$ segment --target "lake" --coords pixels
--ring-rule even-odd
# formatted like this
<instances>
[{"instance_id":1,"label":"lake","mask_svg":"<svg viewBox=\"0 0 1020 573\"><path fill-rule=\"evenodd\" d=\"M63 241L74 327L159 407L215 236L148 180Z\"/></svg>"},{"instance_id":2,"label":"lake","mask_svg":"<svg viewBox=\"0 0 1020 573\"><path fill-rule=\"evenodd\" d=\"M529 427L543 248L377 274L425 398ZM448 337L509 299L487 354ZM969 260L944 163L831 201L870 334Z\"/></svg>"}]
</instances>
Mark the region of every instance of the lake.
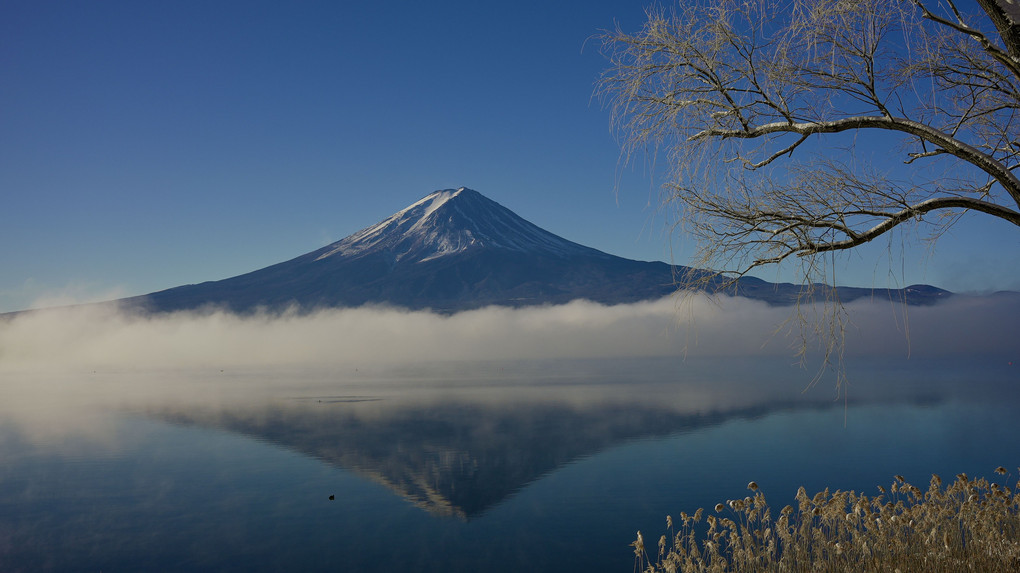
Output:
<instances>
[{"instance_id":1,"label":"lake","mask_svg":"<svg viewBox=\"0 0 1020 573\"><path fill-rule=\"evenodd\" d=\"M746 495L746 483L755 479L776 509L792 501L798 485L813 493L826 487L875 493L900 473L924 490L932 473L994 477L994 468L1020 464L1020 370L1003 360L852 360L848 395L837 397L830 376L805 391L814 372L791 366L788 358L724 359L634 358L629 359L419 363L397 366L85 371L4 371L0 395L0 571L632 571L631 543L638 528L654 540L665 530L665 517Z\"/></svg>"}]
</instances>

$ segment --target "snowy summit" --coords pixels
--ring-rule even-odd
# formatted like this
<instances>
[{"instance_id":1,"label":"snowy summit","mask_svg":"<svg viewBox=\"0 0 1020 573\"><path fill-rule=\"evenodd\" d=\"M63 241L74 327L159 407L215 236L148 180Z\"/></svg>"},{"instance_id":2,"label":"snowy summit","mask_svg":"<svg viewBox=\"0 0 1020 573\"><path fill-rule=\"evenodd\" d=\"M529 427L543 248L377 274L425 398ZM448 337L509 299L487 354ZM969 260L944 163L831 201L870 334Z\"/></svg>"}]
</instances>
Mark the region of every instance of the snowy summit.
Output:
<instances>
[{"instance_id":1,"label":"snowy summit","mask_svg":"<svg viewBox=\"0 0 1020 573\"><path fill-rule=\"evenodd\" d=\"M368 227L324 248L316 260L337 256L356 257L364 253L383 251L390 253L394 262L423 262L480 248L493 248L524 253L530 252L563 257L578 255L609 257L605 253L574 243L542 229L474 190L462 187L434 192L375 225Z\"/></svg>"}]
</instances>

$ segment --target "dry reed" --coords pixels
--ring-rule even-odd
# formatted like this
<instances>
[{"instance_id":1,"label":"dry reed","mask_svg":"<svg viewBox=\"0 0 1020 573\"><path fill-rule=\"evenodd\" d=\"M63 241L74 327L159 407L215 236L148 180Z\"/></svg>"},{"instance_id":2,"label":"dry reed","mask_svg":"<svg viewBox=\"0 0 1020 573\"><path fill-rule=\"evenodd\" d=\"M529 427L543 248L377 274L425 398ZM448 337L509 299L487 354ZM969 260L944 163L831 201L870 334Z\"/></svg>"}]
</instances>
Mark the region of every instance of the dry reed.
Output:
<instances>
[{"instance_id":1,"label":"dry reed","mask_svg":"<svg viewBox=\"0 0 1020 573\"><path fill-rule=\"evenodd\" d=\"M667 531L659 540L656 548L646 548L640 531L633 543L637 569L646 572L855 572L868 571L896 573L921 572L1020 572L1020 482L1012 488L959 474L954 482L943 488L942 480L934 474L926 493L897 476L889 489L879 486L879 496L824 490L810 498L802 486L797 492L795 505L786 505L775 518L756 482L747 485L754 495L715 506L715 514L703 517L703 508L690 515L682 512L676 524L671 516L666 516ZM1000 466L995 472L1004 476L1008 471ZM656 560L649 559L649 552L657 550Z\"/></svg>"}]
</instances>

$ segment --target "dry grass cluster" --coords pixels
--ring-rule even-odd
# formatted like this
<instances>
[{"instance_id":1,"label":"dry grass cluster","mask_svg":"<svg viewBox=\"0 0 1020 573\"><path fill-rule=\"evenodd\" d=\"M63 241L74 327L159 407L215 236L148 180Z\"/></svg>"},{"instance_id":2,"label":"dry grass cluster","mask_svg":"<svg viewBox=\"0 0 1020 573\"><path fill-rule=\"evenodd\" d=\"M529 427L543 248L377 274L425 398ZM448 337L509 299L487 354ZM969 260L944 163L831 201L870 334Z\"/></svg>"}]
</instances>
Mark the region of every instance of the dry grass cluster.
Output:
<instances>
[{"instance_id":1,"label":"dry grass cluster","mask_svg":"<svg viewBox=\"0 0 1020 573\"><path fill-rule=\"evenodd\" d=\"M879 486L880 495L871 497L851 491L821 492L810 498L802 487L796 494L796 506L786 505L774 519L763 493L753 481L748 486L754 495L715 506L715 514L703 518L703 508L691 515L681 513L679 523L666 516L667 533L658 541L657 560L651 560L640 531L633 543L637 569L647 572L845 572L878 571L894 573L923 572L1020 572L1020 482L1013 489L983 479L971 480L961 473L954 482L943 488L941 478L934 474L926 493L897 476L889 489ZM1008 471L1000 466L996 472L1004 477Z\"/></svg>"}]
</instances>

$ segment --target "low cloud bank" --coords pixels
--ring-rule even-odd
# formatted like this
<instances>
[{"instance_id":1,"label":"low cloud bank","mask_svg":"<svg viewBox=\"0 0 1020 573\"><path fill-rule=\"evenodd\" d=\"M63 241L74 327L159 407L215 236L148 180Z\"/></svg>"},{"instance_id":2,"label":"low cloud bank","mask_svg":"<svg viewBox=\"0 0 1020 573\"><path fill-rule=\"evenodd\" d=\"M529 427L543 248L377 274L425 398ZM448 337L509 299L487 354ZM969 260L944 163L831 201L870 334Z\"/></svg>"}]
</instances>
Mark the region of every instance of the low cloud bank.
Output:
<instances>
[{"instance_id":1,"label":"low cloud bank","mask_svg":"<svg viewBox=\"0 0 1020 573\"><path fill-rule=\"evenodd\" d=\"M0 367L208 367L348 363L396 363L428 360L533 359L565 357L722 356L792 355L801 343L795 307L775 307L743 298L696 296L682 302L672 297L650 302L610 306L583 301L557 306L514 309L494 307L448 315L380 308L337 309L301 314L239 316L222 312L137 316L96 305L26 313L0 323ZM1010 357L1018 348L1020 297L956 297L935 306L906 308L886 301L859 301L847 306L846 348L850 355L928 356L933 355L993 355ZM800 310L810 327L822 308Z\"/></svg>"},{"instance_id":2,"label":"low cloud bank","mask_svg":"<svg viewBox=\"0 0 1020 573\"><path fill-rule=\"evenodd\" d=\"M789 366L801 342L796 322L786 324L797 312L793 307L772 307L749 299L693 297L682 304L675 298L612 307L581 301L555 307L490 308L451 315L373 308L327 310L311 314L237 316L226 313L183 313L144 317L101 306L85 306L26 313L0 322L0 436L13 429L20 440L76 455L86 448L118 449L118 422L109 409L144 409L155 404L234 404L273 397L327 395L401 396L418 387L399 380L400 372L458 371L459 364L423 365L421 361L554 359L563 358L689 356L683 379L712 381L671 390L672 399L685 408L758 403L799 396L813 373L769 372L778 363ZM994 365L1020 361L1018 354L1020 297L956 297L936 306L905 309L887 302L857 302L847 307L846 348L849 356L886 356L924 361L925 357L958 356ZM643 400L641 392L628 385L613 388L587 387L579 392L569 385L561 389L543 384L532 391L529 399L607 400L623 392L627 400ZM664 361L663 379L676 380L672 361ZM801 308L809 325L821 309ZM544 362L519 363L522 368L539 368L544 376ZM597 368L582 361L559 368ZM502 397L498 383L483 396ZM620 377L632 384L638 376L626 370ZM659 361L650 360L653 378Z\"/></svg>"}]
</instances>

